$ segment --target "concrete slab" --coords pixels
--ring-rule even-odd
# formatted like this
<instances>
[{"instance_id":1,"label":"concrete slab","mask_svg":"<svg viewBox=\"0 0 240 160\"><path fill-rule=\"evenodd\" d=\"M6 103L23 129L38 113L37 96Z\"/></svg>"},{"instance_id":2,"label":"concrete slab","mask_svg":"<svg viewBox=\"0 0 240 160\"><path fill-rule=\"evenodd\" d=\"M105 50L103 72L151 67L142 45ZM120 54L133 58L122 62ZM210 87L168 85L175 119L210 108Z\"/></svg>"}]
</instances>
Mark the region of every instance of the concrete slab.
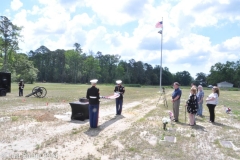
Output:
<instances>
[{"instance_id":1,"label":"concrete slab","mask_svg":"<svg viewBox=\"0 0 240 160\"><path fill-rule=\"evenodd\" d=\"M220 140L220 144L224 147L229 148L233 148L233 143L230 141L226 141L222 140L221 142Z\"/></svg>"},{"instance_id":2,"label":"concrete slab","mask_svg":"<svg viewBox=\"0 0 240 160\"><path fill-rule=\"evenodd\" d=\"M172 143L176 143L176 137L172 136L166 136L165 135L164 140Z\"/></svg>"}]
</instances>

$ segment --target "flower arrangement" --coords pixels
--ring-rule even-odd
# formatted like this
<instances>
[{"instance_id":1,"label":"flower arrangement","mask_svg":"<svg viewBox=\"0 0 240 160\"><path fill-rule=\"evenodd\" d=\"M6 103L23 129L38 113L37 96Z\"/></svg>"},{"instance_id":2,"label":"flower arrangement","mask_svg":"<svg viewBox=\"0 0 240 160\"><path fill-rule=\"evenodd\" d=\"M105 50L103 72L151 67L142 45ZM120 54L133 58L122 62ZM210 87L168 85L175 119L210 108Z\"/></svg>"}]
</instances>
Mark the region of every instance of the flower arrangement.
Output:
<instances>
[{"instance_id":1,"label":"flower arrangement","mask_svg":"<svg viewBox=\"0 0 240 160\"><path fill-rule=\"evenodd\" d=\"M229 113L231 112L231 108L226 108L226 113L230 114Z\"/></svg>"},{"instance_id":2,"label":"flower arrangement","mask_svg":"<svg viewBox=\"0 0 240 160\"><path fill-rule=\"evenodd\" d=\"M170 120L173 120L174 118L173 114L170 110L169 112L169 116Z\"/></svg>"},{"instance_id":3,"label":"flower arrangement","mask_svg":"<svg viewBox=\"0 0 240 160\"><path fill-rule=\"evenodd\" d=\"M169 121L170 123L170 119L166 117L163 117L162 119L163 125L163 129L166 130L166 126L168 123Z\"/></svg>"}]
</instances>

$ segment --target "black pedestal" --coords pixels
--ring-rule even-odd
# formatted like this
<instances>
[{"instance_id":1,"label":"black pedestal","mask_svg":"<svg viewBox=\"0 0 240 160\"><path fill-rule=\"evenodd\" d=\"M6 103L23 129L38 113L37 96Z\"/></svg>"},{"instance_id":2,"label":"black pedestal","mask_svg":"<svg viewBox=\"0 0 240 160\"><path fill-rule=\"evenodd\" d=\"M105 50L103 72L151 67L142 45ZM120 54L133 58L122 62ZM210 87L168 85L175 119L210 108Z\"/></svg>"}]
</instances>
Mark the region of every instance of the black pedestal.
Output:
<instances>
[{"instance_id":1,"label":"black pedestal","mask_svg":"<svg viewBox=\"0 0 240 160\"><path fill-rule=\"evenodd\" d=\"M80 99L80 102L70 102L69 104L71 105L72 111L71 119L75 120L79 120L84 121L85 119L89 119L89 104L88 99Z\"/></svg>"}]
</instances>

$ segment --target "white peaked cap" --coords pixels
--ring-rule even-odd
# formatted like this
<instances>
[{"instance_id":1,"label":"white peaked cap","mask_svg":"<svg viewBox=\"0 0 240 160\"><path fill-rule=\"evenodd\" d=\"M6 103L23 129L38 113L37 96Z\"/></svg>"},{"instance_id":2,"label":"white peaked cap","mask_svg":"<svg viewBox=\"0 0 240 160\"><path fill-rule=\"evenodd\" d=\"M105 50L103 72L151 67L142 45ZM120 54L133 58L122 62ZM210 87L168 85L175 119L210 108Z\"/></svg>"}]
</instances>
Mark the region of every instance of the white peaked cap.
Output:
<instances>
[{"instance_id":1,"label":"white peaked cap","mask_svg":"<svg viewBox=\"0 0 240 160\"><path fill-rule=\"evenodd\" d=\"M90 82L96 84L98 80L97 79L94 79L90 80Z\"/></svg>"},{"instance_id":2,"label":"white peaked cap","mask_svg":"<svg viewBox=\"0 0 240 160\"><path fill-rule=\"evenodd\" d=\"M121 80L117 80L116 82L117 84L121 84L123 82Z\"/></svg>"}]
</instances>

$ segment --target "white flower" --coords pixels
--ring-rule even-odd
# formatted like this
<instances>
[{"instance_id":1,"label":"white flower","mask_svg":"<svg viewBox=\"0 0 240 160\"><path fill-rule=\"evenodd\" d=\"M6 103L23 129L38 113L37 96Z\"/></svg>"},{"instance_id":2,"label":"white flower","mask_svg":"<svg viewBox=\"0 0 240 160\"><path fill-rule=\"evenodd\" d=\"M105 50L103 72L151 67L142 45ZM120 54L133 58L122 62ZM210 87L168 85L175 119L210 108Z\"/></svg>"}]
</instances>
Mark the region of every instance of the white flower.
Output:
<instances>
[{"instance_id":1,"label":"white flower","mask_svg":"<svg viewBox=\"0 0 240 160\"><path fill-rule=\"evenodd\" d=\"M166 117L163 117L162 120L163 123L168 124L166 123L170 122L170 119Z\"/></svg>"}]
</instances>

